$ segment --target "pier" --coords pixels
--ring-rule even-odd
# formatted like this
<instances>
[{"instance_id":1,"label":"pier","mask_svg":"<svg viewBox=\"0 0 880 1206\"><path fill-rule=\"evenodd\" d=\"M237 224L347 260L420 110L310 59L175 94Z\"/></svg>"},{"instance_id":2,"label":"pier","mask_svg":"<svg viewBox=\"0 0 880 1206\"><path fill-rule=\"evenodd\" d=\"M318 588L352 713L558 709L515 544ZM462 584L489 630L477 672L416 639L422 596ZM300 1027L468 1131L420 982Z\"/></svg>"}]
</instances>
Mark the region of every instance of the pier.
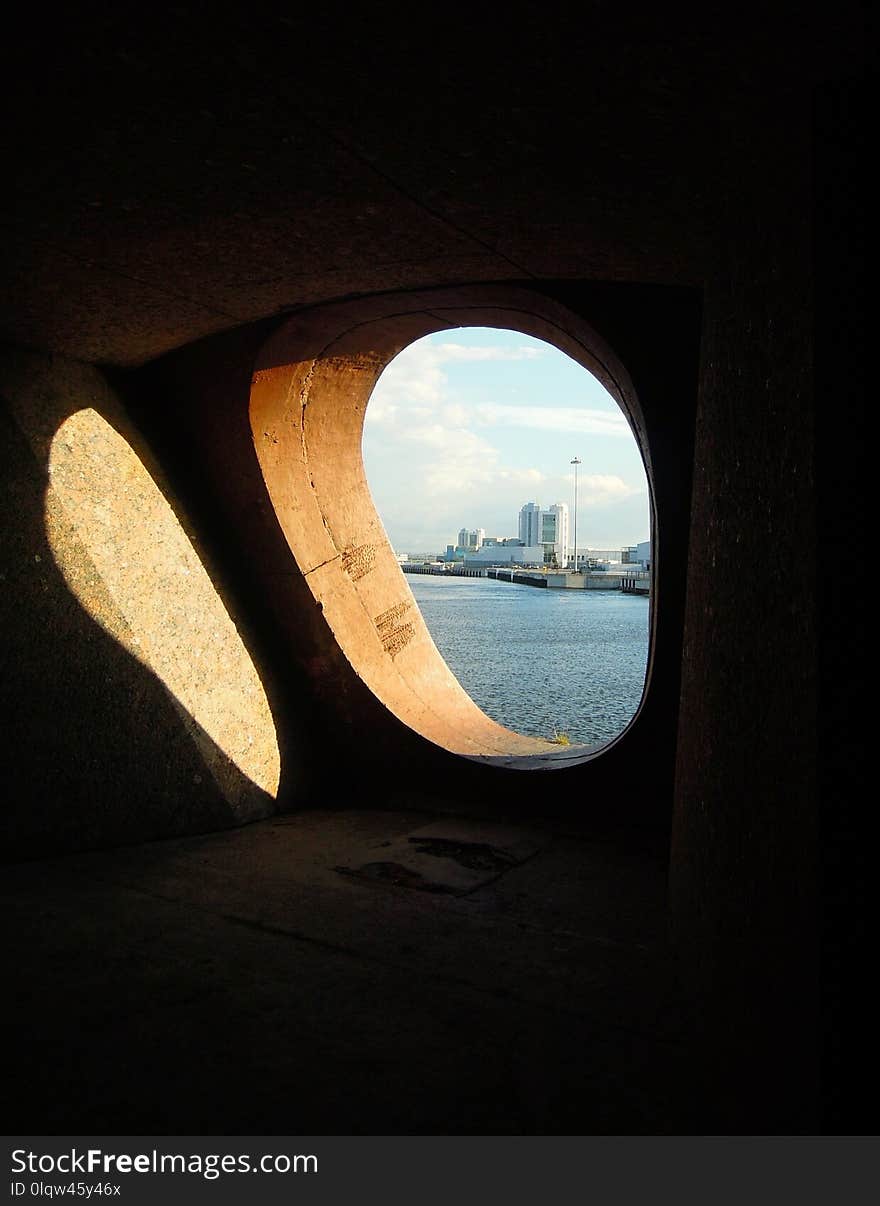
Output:
<instances>
[{"instance_id":1,"label":"pier","mask_svg":"<svg viewBox=\"0 0 880 1206\"><path fill-rule=\"evenodd\" d=\"M470 577L487 578L546 589L616 590L625 593L650 596L650 572L645 570L593 571L533 570L529 569L497 566L484 567L471 567L455 564L416 562L401 562L400 567L404 573L421 574L449 577Z\"/></svg>"},{"instance_id":2,"label":"pier","mask_svg":"<svg viewBox=\"0 0 880 1206\"><path fill-rule=\"evenodd\" d=\"M487 569L435 563L401 562L400 567L404 573L421 574L450 577L471 577L484 578L490 575Z\"/></svg>"}]
</instances>

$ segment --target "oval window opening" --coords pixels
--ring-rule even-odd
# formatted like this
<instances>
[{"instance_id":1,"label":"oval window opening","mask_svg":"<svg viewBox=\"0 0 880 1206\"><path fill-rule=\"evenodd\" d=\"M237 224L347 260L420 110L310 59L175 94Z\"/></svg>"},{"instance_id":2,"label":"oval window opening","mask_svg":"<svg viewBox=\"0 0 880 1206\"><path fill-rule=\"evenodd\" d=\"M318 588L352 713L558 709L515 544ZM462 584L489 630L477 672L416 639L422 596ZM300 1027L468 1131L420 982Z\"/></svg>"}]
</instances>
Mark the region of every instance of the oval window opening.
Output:
<instances>
[{"instance_id":1,"label":"oval window opening","mask_svg":"<svg viewBox=\"0 0 880 1206\"><path fill-rule=\"evenodd\" d=\"M600 748L618 737L637 714L645 689L650 643L651 497L641 450L621 407L593 374L552 344L512 329L464 326L435 332L411 342L385 366L374 387L366 411L362 443L364 467L375 506L435 645L462 687L488 717L515 733L564 746Z\"/></svg>"}]
</instances>

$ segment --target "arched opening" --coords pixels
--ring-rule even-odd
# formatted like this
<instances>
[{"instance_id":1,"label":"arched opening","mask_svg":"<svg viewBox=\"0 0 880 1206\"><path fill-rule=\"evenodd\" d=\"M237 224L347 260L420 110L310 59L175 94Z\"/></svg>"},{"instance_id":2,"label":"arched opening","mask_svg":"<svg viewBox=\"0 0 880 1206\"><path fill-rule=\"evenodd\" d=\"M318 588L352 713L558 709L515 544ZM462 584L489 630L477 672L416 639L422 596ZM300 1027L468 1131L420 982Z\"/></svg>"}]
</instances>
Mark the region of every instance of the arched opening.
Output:
<instances>
[{"instance_id":1,"label":"arched opening","mask_svg":"<svg viewBox=\"0 0 880 1206\"><path fill-rule=\"evenodd\" d=\"M263 478L291 552L347 660L380 701L402 721L431 742L454 753L523 768L568 766L596 755L589 746L560 747L552 741L518 733L485 715L461 686L438 651L397 562L372 500L360 450L366 406L382 370L404 347L433 332L468 326L514 329L555 346L593 374L616 400L641 446L649 484L652 474L643 421L631 379L613 352L587 323L553 300L516 287L478 286L402 296L382 296L323 308L294 317L263 348L253 376L250 405L252 431Z\"/></svg>"},{"instance_id":2,"label":"arched opening","mask_svg":"<svg viewBox=\"0 0 880 1206\"><path fill-rule=\"evenodd\" d=\"M621 734L638 709L644 687L649 639L650 500L641 453L621 408L597 378L554 345L518 330L472 326L427 334L400 352L380 374L365 415L363 459L373 498L398 561L442 657L477 705L506 728L563 745L601 746Z\"/></svg>"}]
</instances>

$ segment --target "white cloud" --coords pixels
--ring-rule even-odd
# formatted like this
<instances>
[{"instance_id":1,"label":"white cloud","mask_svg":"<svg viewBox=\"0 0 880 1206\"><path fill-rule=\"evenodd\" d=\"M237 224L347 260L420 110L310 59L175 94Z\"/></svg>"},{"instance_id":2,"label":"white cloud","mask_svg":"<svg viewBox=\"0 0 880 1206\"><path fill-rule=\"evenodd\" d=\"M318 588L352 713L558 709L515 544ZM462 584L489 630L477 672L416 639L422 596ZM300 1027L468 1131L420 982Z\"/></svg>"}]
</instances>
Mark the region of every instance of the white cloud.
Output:
<instances>
[{"instance_id":1,"label":"white cloud","mask_svg":"<svg viewBox=\"0 0 880 1206\"><path fill-rule=\"evenodd\" d=\"M485 346L468 346L452 343L434 345L438 364L447 361L462 362L517 361L539 359L543 353L541 349L524 346L516 348L508 348Z\"/></svg>"},{"instance_id":2,"label":"white cloud","mask_svg":"<svg viewBox=\"0 0 880 1206\"><path fill-rule=\"evenodd\" d=\"M599 508L615 504L627 498L644 493L644 487L628 485L619 475L594 474L579 476L578 483L578 493L579 505Z\"/></svg>"},{"instance_id":3,"label":"white cloud","mask_svg":"<svg viewBox=\"0 0 880 1206\"><path fill-rule=\"evenodd\" d=\"M535 399L569 397L578 385L553 375L557 365L548 348L476 346L420 341L403 350L384 370L367 409L364 436L365 461L376 503L394 545L404 551L439 551L464 527L484 527L490 535L515 536L520 506L529 498L547 505L557 501L572 502L573 477L553 470L561 443L556 433L609 438L605 473L580 473L578 484L580 517L590 531L589 512L602 513L601 525L610 534L620 526L623 543L640 539L645 482L637 455L630 473L625 440L633 437L624 415L608 401L610 406L508 405L514 388ZM501 393L486 386L485 373L467 376L469 363L521 360L523 366L505 374Z\"/></svg>"},{"instance_id":4,"label":"white cloud","mask_svg":"<svg viewBox=\"0 0 880 1206\"><path fill-rule=\"evenodd\" d=\"M408 416L413 404L438 405L444 401L448 380L446 375L439 366L436 350L430 344L416 343L397 356L384 370L375 388L366 412L366 423L373 425L394 423L397 418L397 408L402 405L406 406Z\"/></svg>"},{"instance_id":5,"label":"white cloud","mask_svg":"<svg viewBox=\"0 0 880 1206\"><path fill-rule=\"evenodd\" d=\"M585 408L574 408L547 406L514 406L490 403L476 405L474 412L479 424L486 426L502 425L548 431L569 432L627 438L632 438L632 433L622 412Z\"/></svg>"},{"instance_id":6,"label":"white cloud","mask_svg":"<svg viewBox=\"0 0 880 1206\"><path fill-rule=\"evenodd\" d=\"M542 484L547 480L546 475L539 470L534 468L526 469L503 469L499 470L498 476L500 480L513 483L533 486Z\"/></svg>"},{"instance_id":7,"label":"white cloud","mask_svg":"<svg viewBox=\"0 0 880 1206\"><path fill-rule=\"evenodd\" d=\"M441 423L411 424L397 436L401 442L422 445L446 454L460 462L465 462L476 456L497 456L496 450L480 436L466 428L450 428Z\"/></svg>"},{"instance_id":8,"label":"white cloud","mask_svg":"<svg viewBox=\"0 0 880 1206\"><path fill-rule=\"evenodd\" d=\"M485 346L471 347L453 343L434 345L424 342L418 342L405 349L392 360L383 372L368 406L365 422L370 425L394 425L399 419L399 406L406 405L408 418L413 414L413 404L440 406L445 402L452 413L443 420L459 426L470 419L470 413L463 406L448 401L448 377L441 367L443 363L535 360L543 354L541 349L528 347L508 348Z\"/></svg>"},{"instance_id":9,"label":"white cloud","mask_svg":"<svg viewBox=\"0 0 880 1206\"><path fill-rule=\"evenodd\" d=\"M471 412L469 408L460 404L450 404L442 407L439 413L439 417L443 423L451 427L464 427L469 424L471 417Z\"/></svg>"}]
</instances>

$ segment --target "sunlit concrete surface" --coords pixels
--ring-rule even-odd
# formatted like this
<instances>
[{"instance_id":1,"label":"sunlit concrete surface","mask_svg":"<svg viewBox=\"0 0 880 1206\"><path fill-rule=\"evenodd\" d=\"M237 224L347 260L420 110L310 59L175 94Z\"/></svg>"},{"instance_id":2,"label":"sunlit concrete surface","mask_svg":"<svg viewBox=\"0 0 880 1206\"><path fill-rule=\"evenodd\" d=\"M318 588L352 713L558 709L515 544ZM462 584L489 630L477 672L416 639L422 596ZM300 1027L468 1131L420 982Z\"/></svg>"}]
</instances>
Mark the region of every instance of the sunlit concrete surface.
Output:
<instances>
[{"instance_id":1,"label":"sunlit concrete surface","mask_svg":"<svg viewBox=\"0 0 880 1206\"><path fill-rule=\"evenodd\" d=\"M639 403L627 370L602 338L567 308L527 290L508 286L476 286L390 297L367 298L321 308L287 321L260 351L251 386L250 415L254 444L266 487L292 555L349 663L382 703L415 732L450 752L484 758L498 757L514 769L559 768L553 743L514 732L487 716L466 693L438 651L389 544L366 480L361 447L365 412L376 381L390 360L405 346L428 333L472 324L516 329L551 342L596 375L620 405L641 445L651 483L650 454ZM588 746L571 751L568 761L588 758Z\"/></svg>"},{"instance_id":2,"label":"sunlit concrete surface","mask_svg":"<svg viewBox=\"0 0 880 1206\"><path fill-rule=\"evenodd\" d=\"M39 783L42 773L58 777L41 807L61 813L53 829L58 838L80 826L76 846L111 836L123 821L140 837L255 819L272 811L280 776L279 748L269 702L247 647L172 502L173 494L101 373L90 367L16 352L4 358L0 380L14 422L5 442L7 491L13 504L5 513L3 570L8 593L14 585L23 596L4 622L9 682L26 681L30 709L38 698L47 718L35 756L27 752L38 733L19 708L11 724L28 726L15 744L17 769ZM94 818L71 818L68 782L84 779ZM116 748L125 783L98 769ZM33 810L13 836L45 823ZM16 815L18 793L11 787L5 821ZM52 751L65 734L67 757L55 763Z\"/></svg>"},{"instance_id":3,"label":"sunlit concrete surface","mask_svg":"<svg viewBox=\"0 0 880 1206\"><path fill-rule=\"evenodd\" d=\"M277 742L266 696L251 659L186 533L140 459L118 431L92 408L85 408L65 419L53 438L49 455L46 523L53 554L68 585L92 617L158 677L176 700L207 765L228 798L248 816L248 803L225 770L230 762L257 786L274 797L278 788L280 768Z\"/></svg>"}]
</instances>

